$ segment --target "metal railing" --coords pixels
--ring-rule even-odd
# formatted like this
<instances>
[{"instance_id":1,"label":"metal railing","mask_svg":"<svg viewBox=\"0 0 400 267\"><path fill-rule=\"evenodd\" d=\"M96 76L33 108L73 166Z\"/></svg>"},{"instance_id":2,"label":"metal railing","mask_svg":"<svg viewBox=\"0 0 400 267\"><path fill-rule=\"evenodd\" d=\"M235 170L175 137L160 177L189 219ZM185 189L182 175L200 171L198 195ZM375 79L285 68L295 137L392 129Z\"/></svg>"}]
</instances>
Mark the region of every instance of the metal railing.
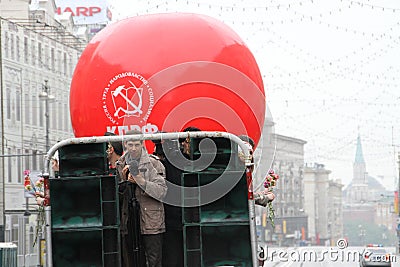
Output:
<instances>
[{"instance_id":1,"label":"metal railing","mask_svg":"<svg viewBox=\"0 0 400 267\"><path fill-rule=\"evenodd\" d=\"M201 131L194 132L177 132L165 133L143 134L139 134L115 136L97 136L91 137L71 138L63 140L52 146L45 156L44 170L43 175L49 177L49 172L50 160L57 150L63 146L75 144L84 144L125 141L150 140L171 140L185 138L226 138L238 144L244 154L248 192L248 198L249 218L252 259L252 263L254 267L258 267L256 226L255 219L255 206L253 194L252 177L251 167L252 165L250 151L244 142L237 136L233 134L225 132ZM45 207L46 221L46 267L53 267L52 256L51 231L51 205Z\"/></svg>"}]
</instances>

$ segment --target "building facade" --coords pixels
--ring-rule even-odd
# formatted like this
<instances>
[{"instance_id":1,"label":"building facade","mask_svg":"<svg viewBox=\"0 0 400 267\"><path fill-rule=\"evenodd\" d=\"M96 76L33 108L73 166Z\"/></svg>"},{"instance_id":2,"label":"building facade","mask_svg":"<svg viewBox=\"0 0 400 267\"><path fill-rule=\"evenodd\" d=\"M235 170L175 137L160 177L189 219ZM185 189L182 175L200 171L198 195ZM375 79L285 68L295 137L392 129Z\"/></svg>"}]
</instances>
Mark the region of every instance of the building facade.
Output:
<instances>
[{"instance_id":1,"label":"building facade","mask_svg":"<svg viewBox=\"0 0 400 267\"><path fill-rule=\"evenodd\" d=\"M55 6L54 1L36 1L36 8L32 8L29 1L0 1L0 80L1 108L0 129L1 133L0 184L0 212L5 215L0 217L0 241L12 242L18 245L18 266L37 266L39 261L39 252L40 242L33 248L33 244L36 235L37 217L37 206L34 198L25 198L24 191L24 170L35 170L42 171L45 164L46 142L51 146L60 140L74 136L70 122L69 103L69 88L75 66L87 41L77 37L68 30L68 22L72 21L67 18L59 21L55 20Z\"/></svg>"},{"instance_id":2,"label":"building facade","mask_svg":"<svg viewBox=\"0 0 400 267\"><path fill-rule=\"evenodd\" d=\"M274 124L267 111L267 116L265 120L262 137L255 153L256 168L254 176L256 182L254 183L255 191L263 189L262 184L269 169L273 169L280 177L277 184L274 189L276 198L273 202L275 213L275 226L273 229L268 221L268 208L257 207L257 215L261 217L258 228L261 241L283 245L293 245L299 242L307 226L307 220L303 205L304 194L303 185L304 147L306 141L274 133Z\"/></svg>"},{"instance_id":3,"label":"building facade","mask_svg":"<svg viewBox=\"0 0 400 267\"><path fill-rule=\"evenodd\" d=\"M342 195L343 185L340 180L329 180L328 193L329 198L328 207L328 230L327 228L328 234L329 242L327 242L330 246L334 246L339 239L343 238L344 231L343 226L343 200Z\"/></svg>"},{"instance_id":4,"label":"building facade","mask_svg":"<svg viewBox=\"0 0 400 267\"><path fill-rule=\"evenodd\" d=\"M304 207L305 211L308 216L308 237L313 244L322 245L330 245L335 243L338 239L343 237L343 230L342 195L342 189L343 185L338 181L334 181L329 178L330 170L327 170L323 164L313 163L315 164L306 164L304 170Z\"/></svg>"},{"instance_id":5,"label":"building facade","mask_svg":"<svg viewBox=\"0 0 400 267\"><path fill-rule=\"evenodd\" d=\"M368 175L366 163L364 159L360 135L357 139L355 158L353 165L353 175L351 183L343 190L344 202L343 210L344 216L344 224L348 227L347 233L355 244L364 245L366 241L381 242L389 242L389 236L395 236L395 224L397 215L394 212L394 192L386 190L384 186L380 183L378 179ZM357 235L354 235L352 229L357 226L359 228ZM375 234L378 231L382 232L380 236Z\"/></svg>"}]
</instances>

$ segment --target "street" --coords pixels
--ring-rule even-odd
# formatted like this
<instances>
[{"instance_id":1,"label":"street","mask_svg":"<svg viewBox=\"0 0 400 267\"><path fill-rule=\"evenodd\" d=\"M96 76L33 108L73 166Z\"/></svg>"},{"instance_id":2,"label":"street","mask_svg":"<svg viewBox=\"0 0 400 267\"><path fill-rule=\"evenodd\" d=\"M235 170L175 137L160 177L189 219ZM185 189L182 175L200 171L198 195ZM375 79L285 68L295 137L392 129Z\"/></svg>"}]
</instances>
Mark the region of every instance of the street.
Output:
<instances>
[{"instance_id":1,"label":"street","mask_svg":"<svg viewBox=\"0 0 400 267\"><path fill-rule=\"evenodd\" d=\"M336 267L359 267L359 256L363 251L364 247L349 247L342 249L335 247L269 247L263 246L264 250L268 256L265 261L264 267L319 267L323 266ZM396 251L394 247L390 247L385 249L393 255L392 267L400 267L400 257L392 254Z\"/></svg>"}]
</instances>

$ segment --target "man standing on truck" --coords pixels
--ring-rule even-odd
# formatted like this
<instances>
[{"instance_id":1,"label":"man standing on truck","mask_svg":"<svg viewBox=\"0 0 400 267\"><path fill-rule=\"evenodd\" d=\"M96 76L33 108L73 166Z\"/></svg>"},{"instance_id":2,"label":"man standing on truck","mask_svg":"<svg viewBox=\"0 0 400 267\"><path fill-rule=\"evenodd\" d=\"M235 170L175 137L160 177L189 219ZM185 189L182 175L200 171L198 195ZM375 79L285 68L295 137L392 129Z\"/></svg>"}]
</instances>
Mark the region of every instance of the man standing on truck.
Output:
<instances>
[{"instance_id":1,"label":"man standing on truck","mask_svg":"<svg viewBox=\"0 0 400 267\"><path fill-rule=\"evenodd\" d=\"M168 204L164 204L165 208L165 212L166 232L164 233L163 258L163 267L184 267L184 248L183 235L182 212L182 207ZM155 154L162 159L161 162L163 163L166 170L166 178L170 183L181 186L181 180L182 170L173 164L172 164L170 160L174 161L178 160L177 155L181 156L182 154L185 159L190 159L190 140L188 136L187 138L182 138L178 140L168 140L154 141L155 145ZM183 132L187 132L200 131L200 129L193 126L191 126L184 129ZM175 195L173 190L169 190L165 199L180 197Z\"/></svg>"},{"instance_id":2,"label":"man standing on truck","mask_svg":"<svg viewBox=\"0 0 400 267\"><path fill-rule=\"evenodd\" d=\"M154 156L147 153L142 140L134 141L129 140L123 142L126 152L117 163L117 169L122 180L135 185L134 193L140 208L140 232L142 239L148 267L161 267L162 253L162 235L165 231L165 220L164 207L162 201L166 194L167 188L165 181L165 169L162 163ZM121 219L121 226L127 223L126 212L122 212ZM139 134L143 134L139 131L134 130L126 132L126 135ZM129 208L124 204L123 210ZM129 203L128 200L123 203Z\"/></svg>"},{"instance_id":3,"label":"man standing on truck","mask_svg":"<svg viewBox=\"0 0 400 267\"><path fill-rule=\"evenodd\" d=\"M121 258L121 266L129 266L133 265L133 257L134 255L130 252L133 250L131 241L132 239L131 235L133 231L129 232L127 228L127 224L121 222L124 220L121 220L120 228L121 244L120 248ZM107 155L107 159L109 164L109 175L117 175L118 182L122 182L117 171L117 162L122 156L124 152L123 145L122 141L117 141L115 142L108 142L106 151ZM128 191L125 183L121 185L120 184L118 189L119 195L119 207L120 217L125 217L123 218L129 220L128 215L126 209L128 208L124 206L124 197L129 197ZM116 134L111 132L107 132L103 135L108 136L116 136ZM127 201L125 205L129 203ZM123 206L125 209L124 211ZM121 214L126 213L123 215Z\"/></svg>"},{"instance_id":4,"label":"man standing on truck","mask_svg":"<svg viewBox=\"0 0 400 267\"><path fill-rule=\"evenodd\" d=\"M123 154L123 148L122 141L116 141L114 142L108 142L107 147L106 154L107 152L107 161L108 159L110 173L115 174L116 168L116 163L120 158ZM116 136L116 134L110 132L106 132L105 135L106 136Z\"/></svg>"}]
</instances>

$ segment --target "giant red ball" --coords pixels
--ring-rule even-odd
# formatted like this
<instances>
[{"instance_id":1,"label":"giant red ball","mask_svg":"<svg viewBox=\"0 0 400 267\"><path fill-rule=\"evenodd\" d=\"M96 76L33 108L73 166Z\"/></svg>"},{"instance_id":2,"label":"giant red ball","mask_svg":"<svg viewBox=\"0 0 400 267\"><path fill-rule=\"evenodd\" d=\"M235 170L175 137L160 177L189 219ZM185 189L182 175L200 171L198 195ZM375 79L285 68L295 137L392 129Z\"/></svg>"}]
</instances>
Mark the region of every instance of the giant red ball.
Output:
<instances>
[{"instance_id":1,"label":"giant red ball","mask_svg":"<svg viewBox=\"0 0 400 267\"><path fill-rule=\"evenodd\" d=\"M109 25L99 32L89 43L83 52L76 67L71 84L70 99L70 110L73 129L76 137L104 135L106 131L122 134L131 129L138 129L146 133L160 131L180 131L188 126L195 126L206 131L227 131L238 135L245 134L253 138L257 144L260 137L265 113L265 96L262 79L255 58L241 38L229 27L216 19L203 15L184 13L171 13L139 16L122 20Z\"/></svg>"}]
</instances>

